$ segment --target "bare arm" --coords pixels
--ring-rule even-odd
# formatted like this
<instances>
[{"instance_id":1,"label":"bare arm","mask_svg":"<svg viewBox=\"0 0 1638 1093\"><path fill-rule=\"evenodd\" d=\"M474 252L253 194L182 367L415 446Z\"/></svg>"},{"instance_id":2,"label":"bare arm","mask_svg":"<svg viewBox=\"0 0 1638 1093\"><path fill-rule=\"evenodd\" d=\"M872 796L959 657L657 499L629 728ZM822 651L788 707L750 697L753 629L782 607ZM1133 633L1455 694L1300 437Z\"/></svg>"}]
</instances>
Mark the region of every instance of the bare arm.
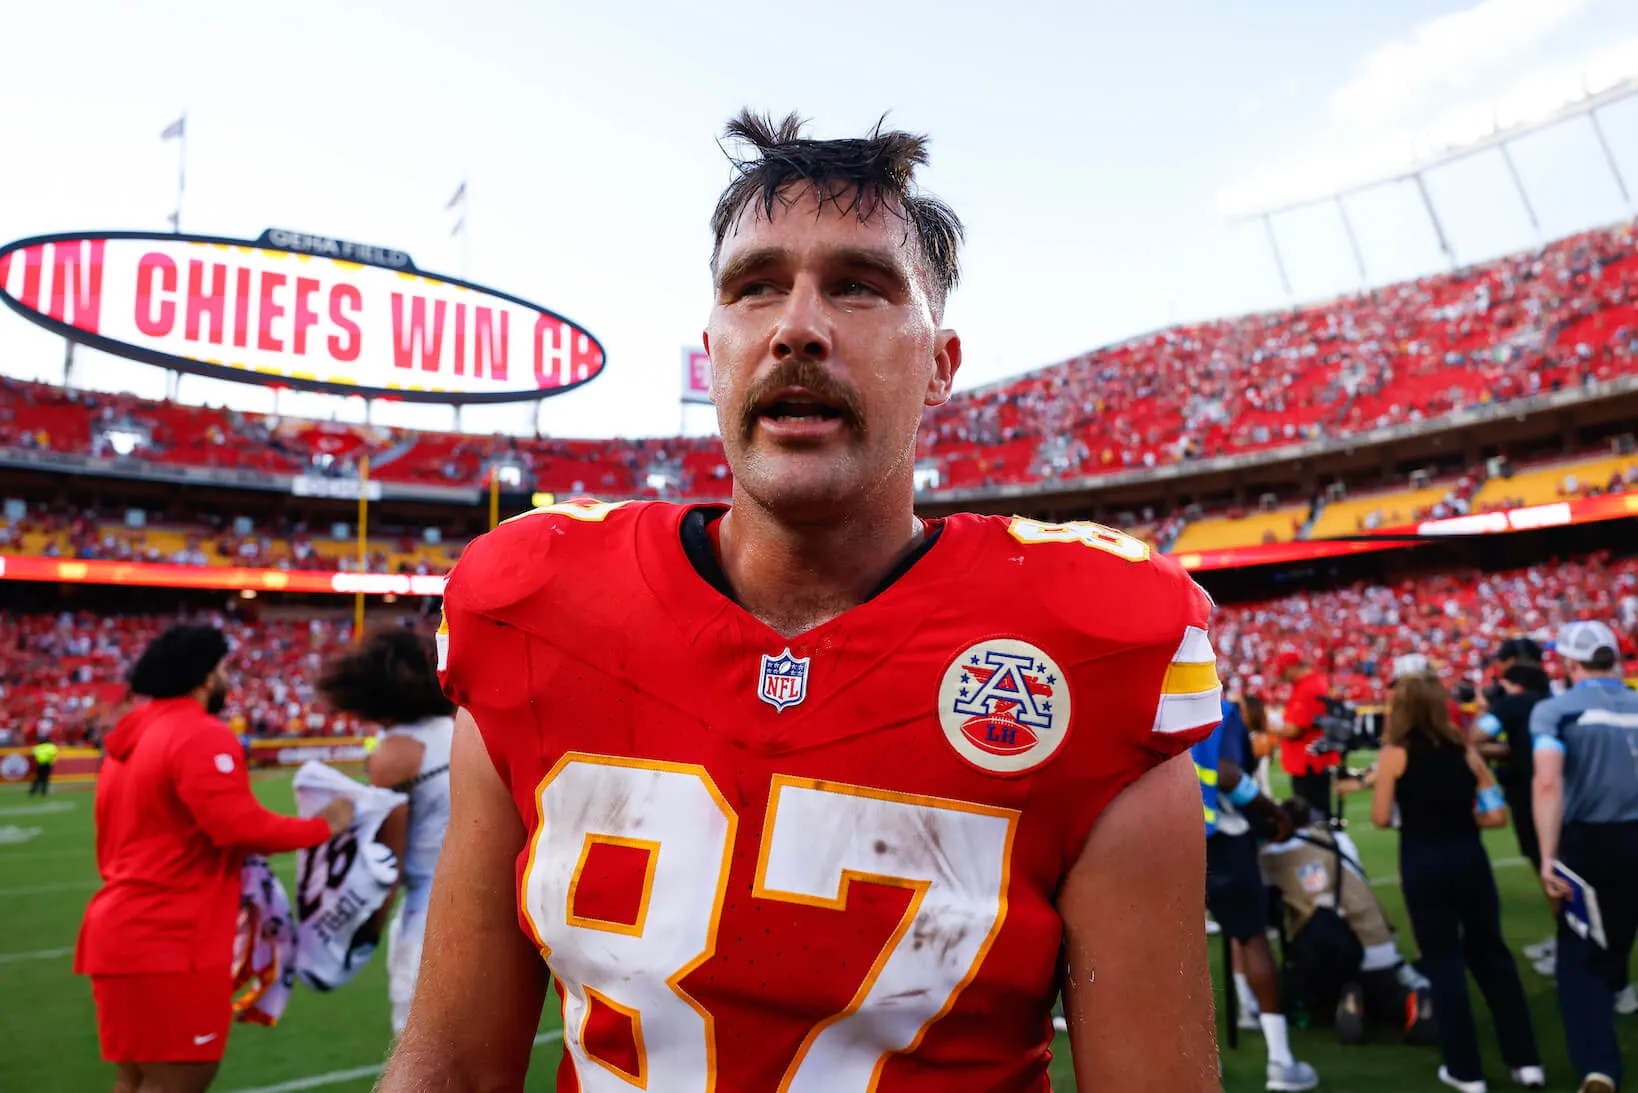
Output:
<instances>
[{"instance_id":1,"label":"bare arm","mask_svg":"<svg viewBox=\"0 0 1638 1093\"><path fill-rule=\"evenodd\" d=\"M515 894L516 859L528 837L510 794L495 771L472 717L463 710L457 715L451 759L451 819L433 885L422 966L408 1023L375 1093L508 1093L522 1088L546 990L547 970L539 952L519 927Z\"/></svg>"},{"instance_id":2,"label":"bare arm","mask_svg":"<svg viewBox=\"0 0 1638 1093\"><path fill-rule=\"evenodd\" d=\"M1384 745L1379 754L1373 791L1371 819L1377 828L1388 828L1392 826L1397 778L1402 774L1405 768L1406 754L1403 748L1391 745Z\"/></svg>"},{"instance_id":3,"label":"bare arm","mask_svg":"<svg viewBox=\"0 0 1638 1093\"><path fill-rule=\"evenodd\" d=\"M1122 1090L1150 1087L1183 1093L1215 1093L1219 1088L1212 994L1203 921L1205 860L1200 791L1190 755L1185 752L1148 773L1123 792L1101 815L1059 894L1058 908L1064 922L1067 960L1064 999L1077 1085L1082 1089Z\"/></svg>"},{"instance_id":4,"label":"bare arm","mask_svg":"<svg viewBox=\"0 0 1638 1093\"><path fill-rule=\"evenodd\" d=\"M1534 750L1533 759L1534 768L1532 791L1534 821L1541 853L1541 882L1549 897L1564 898L1571 894L1569 886L1551 871L1555 863L1562 826L1564 753L1550 746Z\"/></svg>"},{"instance_id":5,"label":"bare arm","mask_svg":"<svg viewBox=\"0 0 1638 1093\"><path fill-rule=\"evenodd\" d=\"M1476 748L1470 745L1467 750L1467 763L1477 778L1478 789L1482 791L1496 787L1494 776ZM1477 825L1482 828L1497 828L1506 826L1508 812L1504 807L1486 811L1482 810L1476 811L1475 818Z\"/></svg>"},{"instance_id":6,"label":"bare arm","mask_svg":"<svg viewBox=\"0 0 1638 1093\"><path fill-rule=\"evenodd\" d=\"M370 785L391 788L413 780L419 773L424 754L424 745L406 736L390 736L384 738L368 761L368 776ZM392 810L383 821L374 841L387 847L402 866L407 843L409 808L407 803ZM396 895L396 884L372 920L378 930L384 929Z\"/></svg>"}]
</instances>

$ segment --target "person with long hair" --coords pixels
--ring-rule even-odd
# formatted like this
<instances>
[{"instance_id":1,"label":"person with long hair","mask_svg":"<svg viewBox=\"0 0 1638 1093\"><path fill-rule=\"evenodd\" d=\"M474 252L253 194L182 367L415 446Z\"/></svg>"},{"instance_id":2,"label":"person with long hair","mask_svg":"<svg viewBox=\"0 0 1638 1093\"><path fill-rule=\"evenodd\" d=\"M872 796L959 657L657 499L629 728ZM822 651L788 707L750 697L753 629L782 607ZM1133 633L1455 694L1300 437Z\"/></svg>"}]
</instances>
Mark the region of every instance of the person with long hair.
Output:
<instances>
[{"instance_id":1,"label":"person with long hair","mask_svg":"<svg viewBox=\"0 0 1638 1093\"><path fill-rule=\"evenodd\" d=\"M383 903L376 925L387 922L387 957L393 1034L403 1032L416 985L425 930L428 897L450 817L449 770L454 705L443 695L436 673L436 653L430 639L402 627L372 633L361 644L327 663L318 682L318 691L331 708L381 726L379 742L368 758L369 783L408 794L410 801L391 812L378 830L377 841L388 847L400 862L404 897L394 912L392 896Z\"/></svg>"},{"instance_id":2,"label":"person with long hair","mask_svg":"<svg viewBox=\"0 0 1638 1093\"><path fill-rule=\"evenodd\" d=\"M1372 820L1379 829L1393 826L1397 807L1400 836L1400 877L1405 903L1422 956L1422 969L1430 981L1443 1063L1437 1075L1444 1084L1467 1093L1486 1092L1464 967L1472 972L1491 1011L1502 1049L1514 1082L1527 1088L1544 1088L1545 1077L1516 963L1501 934L1499 896L1479 829L1506 825L1504 796L1481 757L1449 715L1447 691L1437 678L1423 671L1397 679L1390 694L1386 728L1374 786Z\"/></svg>"}]
</instances>

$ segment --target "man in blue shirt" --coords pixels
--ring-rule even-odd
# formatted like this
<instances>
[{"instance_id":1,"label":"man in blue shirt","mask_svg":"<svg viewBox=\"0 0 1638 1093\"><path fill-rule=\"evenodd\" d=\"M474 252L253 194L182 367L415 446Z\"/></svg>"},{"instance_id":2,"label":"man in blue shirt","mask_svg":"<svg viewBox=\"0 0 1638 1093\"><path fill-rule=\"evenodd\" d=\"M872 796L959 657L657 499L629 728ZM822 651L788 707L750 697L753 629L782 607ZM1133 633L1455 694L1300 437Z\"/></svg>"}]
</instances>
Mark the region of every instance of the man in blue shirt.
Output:
<instances>
[{"instance_id":1,"label":"man in blue shirt","mask_svg":"<svg viewBox=\"0 0 1638 1093\"><path fill-rule=\"evenodd\" d=\"M1258 1019L1268 1045L1267 1091L1300 1091L1314 1089L1319 1081L1311 1065L1295 1060L1290 1051L1287 1022L1282 1010L1277 968L1267 936L1269 902L1259 863L1257 842L1242 811L1259 811L1276 824L1282 839L1289 835L1289 822L1274 803L1262 795L1246 770L1250 739L1238 705L1226 699L1222 702L1223 722L1192 750L1203 798L1207 848L1206 908L1234 944L1235 964L1243 972L1259 1005Z\"/></svg>"},{"instance_id":2,"label":"man in blue shirt","mask_svg":"<svg viewBox=\"0 0 1638 1093\"><path fill-rule=\"evenodd\" d=\"M1556 974L1559 1002L1571 1059L1582 1078L1581 1093L1616 1093L1622 1078L1622 1061L1614 1026L1613 999L1624 984L1630 954L1638 928L1638 694L1623 685L1618 641L1609 627L1599 621L1566 624L1554 644L1565 665L1571 687L1561 695L1538 703L1531 712L1534 820L1540 845L1542 885L1551 899L1563 900L1572 890L1554 868L1560 862L1584 881L1599 909L1604 941L1579 935L1560 914Z\"/></svg>"}]
</instances>

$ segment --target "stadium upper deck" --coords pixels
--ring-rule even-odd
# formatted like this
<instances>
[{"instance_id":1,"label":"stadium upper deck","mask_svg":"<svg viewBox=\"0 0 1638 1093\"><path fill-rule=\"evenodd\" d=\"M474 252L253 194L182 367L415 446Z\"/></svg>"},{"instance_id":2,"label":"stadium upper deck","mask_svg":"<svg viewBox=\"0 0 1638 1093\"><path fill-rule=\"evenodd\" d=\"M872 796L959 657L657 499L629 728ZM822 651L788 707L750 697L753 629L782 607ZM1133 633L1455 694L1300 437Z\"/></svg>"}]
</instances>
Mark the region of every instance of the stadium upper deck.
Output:
<instances>
[{"instance_id":1,"label":"stadium upper deck","mask_svg":"<svg viewBox=\"0 0 1638 1093\"><path fill-rule=\"evenodd\" d=\"M1432 419L1463 407L1494 403L1638 373L1638 258L1634 224L1626 224L1562 239L1532 252L1299 310L1172 328L958 396L926 416L917 458L937 490L1039 484L1236 453L1271 451L1384 426ZM477 436L285 420L0 379L0 447L92 455L137 464L228 468L286 476L314 472L343 473L368 452L374 479L407 484L476 487L495 460L517 467L523 489L619 496L722 497L729 491L728 471L714 438L574 440Z\"/></svg>"}]
</instances>

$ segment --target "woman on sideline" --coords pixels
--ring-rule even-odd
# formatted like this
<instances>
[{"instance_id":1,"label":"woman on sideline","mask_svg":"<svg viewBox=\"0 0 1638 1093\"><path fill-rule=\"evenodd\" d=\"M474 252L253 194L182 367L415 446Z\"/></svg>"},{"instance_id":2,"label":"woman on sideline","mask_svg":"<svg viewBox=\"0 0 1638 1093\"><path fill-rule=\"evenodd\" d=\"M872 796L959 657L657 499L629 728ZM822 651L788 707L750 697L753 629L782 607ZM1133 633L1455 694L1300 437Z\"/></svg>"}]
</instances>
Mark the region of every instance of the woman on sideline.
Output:
<instances>
[{"instance_id":1,"label":"woman on sideline","mask_svg":"<svg viewBox=\"0 0 1638 1093\"><path fill-rule=\"evenodd\" d=\"M1478 828L1506 825L1504 797L1483 760L1450 718L1447 692L1436 677L1421 671L1398 678L1390 692L1384 745L1379 755L1371 817L1377 828L1393 827L1395 806L1399 811L1401 885L1426 974L1430 981L1443 1063L1437 1075L1444 1084L1467 1093L1487 1093L1463 965L1473 972L1495 1021L1499 1040L1516 1085L1543 1089L1545 1080L1524 993L1513 958L1501 935L1498 892Z\"/></svg>"},{"instance_id":2,"label":"woman on sideline","mask_svg":"<svg viewBox=\"0 0 1638 1093\"><path fill-rule=\"evenodd\" d=\"M241 868L245 855L296 850L322 843L352 822L352 801L339 797L311 819L278 815L263 808L252 793L239 742L217 717L228 691L222 663L229 649L222 633L213 626L176 626L149 644L128 677L132 694L152 699L127 713L107 737L95 798L96 856L103 885L90 900L79 935L74 971L91 976L102 1056L118 1066L114 1093L201 1093L210 1086L222 1057L231 1019L232 957L240 904Z\"/></svg>"},{"instance_id":3,"label":"woman on sideline","mask_svg":"<svg viewBox=\"0 0 1638 1093\"><path fill-rule=\"evenodd\" d=\"M449 768L454 706L440 691L433 642L409 630L398 628L375 632L356 648L328 662L318 683L318 691L333 709L382 726L379 741L368 758L369 783L406 793L411 800L390 813L379 829L376 840L389 848L400 863L405 896L390 920L387 957L393 1034L402 1033L415 989L425 929L428 896L449 820ZM375 919L378 931L394 903L390 896Z\"/></svg>"}]
</instances>

